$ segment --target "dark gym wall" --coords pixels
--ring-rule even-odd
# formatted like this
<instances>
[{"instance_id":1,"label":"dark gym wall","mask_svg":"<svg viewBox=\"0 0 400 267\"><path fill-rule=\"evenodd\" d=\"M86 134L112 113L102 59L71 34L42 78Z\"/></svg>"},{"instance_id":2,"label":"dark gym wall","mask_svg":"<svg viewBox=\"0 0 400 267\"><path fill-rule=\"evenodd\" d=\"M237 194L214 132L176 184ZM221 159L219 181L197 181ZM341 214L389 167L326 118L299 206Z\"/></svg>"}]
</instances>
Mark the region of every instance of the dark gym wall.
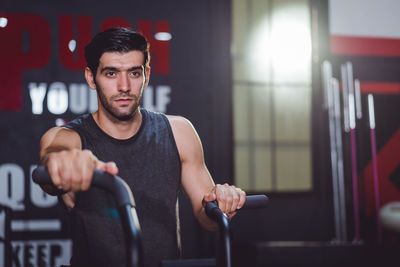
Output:
<instances>
[{"instance_id":1,"label":"dark gym wall","mask_svg":"<svg viewBox=\"0 0 400 267\"><path fill-rule=\"evenodd\" d=\"M70 244L63 218L56 204L56 199L44 195L30 180L30 172L37 162L40 136L48 129L63 121L68 121L83 113L95 110L94 98L86 85L83 73L84 66L83 49L86 42L102 28L113 26L129 26L144 33L151 43L151 75L149 88L145 90L143 106L157 111L184 116L192 122L202 139L207 163L215 181L219 183L231 182L232 176L231 129L231 88L230 31L230 1L117 1L102 3L95 1L5 1L0 8L0 17L8 18L7 26L0 28L0 135L1 139L0 156L0 204L13 210L8 216L13 255L4 254L4 241L0 245L0 263L6 256L12 256L13 264L25 265L30 262L36 264L40 261L59 264L61 259L68 259L70 255ZM212 254L213 250L209 246L210 240L199 227L192 214L188 201L182 199L181 204L184 256L197 257ZM171 33L172 39L168 41L157 41L153 34L161 31ZM72 54L68 49L68 44L71 39L76 40L76 49ZM5 227L5 214L1 209L0 226ZM27 225L39 221L40 227Z\"/></svg>"},{"instance_id":2,"label":"dark gym wall","mask_svg":"<svg viewBox=\"0 0 400 267\"><path fill-rule=\"evenodd\" d=\"M5 213L0 208L0 227L7 228L6 218L11 220L10 236L13 246L13 254L6 254L4 244L4 237L0 235L0 263L7 255L14 256L13 261L24 265L24 260L39 262L44 251L43 260L49 263L68 258L70 253L67 231L61 214L55 206L55 200L44 195L30 181L30 169L36 164L40 136L59 119L69 121L81 113L93 111L93 99L88 90L83 76L82 47L87 40L102 28L115 24L131 26L144 32L151 42L152 57L150 86L146 91L144 105L171 114L183 115L192 121L202 140L207 164L217 183L232 182L233 176L232 166L231 87L231 1L196 1L174 0L127 1L117 0L104 4L97 1L45 1L9 0L1 3L0 17L9 17L8 25L0 31L0 205L11 208L12 212ZM312 19L313 25L318 24L318 33L313 36L313 55L319 59L313 62L313 102L312 111L313 191L308 193L271 194L271 204L267 210L241 213L232 221L233 241L238 243L277 240L330 241L333 237L333 214L327 114L322 106L323 98L320 65L325 58L331 60L336 70L341 63L351 60L354 65L355 75L363 81L398 82L399 56L385 57L335 54L331 52L328 1L310 0L311 7L317 11L317 16ZM383 148L398 148L399 118L399 91L395 94L380 94L376 95L377 137L378 151L384 151L379 163L380 171L396 182L399 176L398 153ZM186 257L212 256L213 252L213 238L200 229L192 215L187 201L183 198L181 202L183 250ZM361 181L366 177L370 177L370 165L368 136L358 136L361 146L359 172ZM72 55L60 39L64 36L77 39L77 49ZM169 31L172 35L171 41L161 42L154 39L154 32ZM60 102L55 106L48 107L49 94ZM40 219L44 229L27 225ZM66 112L62 111L65 93L69 98ZM388 185L396 197L398 191L387 178ZM368 186L362 203L370 203ZM388 158L391 162L390 170L385 167ZM33 107L32 97L38 105ZM365 127L366 121L360 121Z\"/></svg>"}]
</instances>

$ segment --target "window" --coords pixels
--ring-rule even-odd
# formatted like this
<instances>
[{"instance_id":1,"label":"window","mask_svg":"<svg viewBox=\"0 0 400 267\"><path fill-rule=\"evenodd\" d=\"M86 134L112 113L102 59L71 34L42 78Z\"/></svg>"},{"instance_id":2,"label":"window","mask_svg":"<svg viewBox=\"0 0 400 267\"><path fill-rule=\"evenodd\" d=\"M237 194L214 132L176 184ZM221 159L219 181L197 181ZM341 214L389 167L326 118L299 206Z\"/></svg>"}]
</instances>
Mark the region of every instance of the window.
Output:
<instances>
[{"instance_id":1,"label":"window","mask_svg":"<svg viewBox=\"0 0 400 267\"><path fill-rule=\"evenodd\" d=\"M308 191L312 189L311 158L311 41L310 9L308 0L233 0L233 42L232 46L233 64L233 101L235 168L235 184L247 191L278 192Z\"/></svg>"}]
</instances>

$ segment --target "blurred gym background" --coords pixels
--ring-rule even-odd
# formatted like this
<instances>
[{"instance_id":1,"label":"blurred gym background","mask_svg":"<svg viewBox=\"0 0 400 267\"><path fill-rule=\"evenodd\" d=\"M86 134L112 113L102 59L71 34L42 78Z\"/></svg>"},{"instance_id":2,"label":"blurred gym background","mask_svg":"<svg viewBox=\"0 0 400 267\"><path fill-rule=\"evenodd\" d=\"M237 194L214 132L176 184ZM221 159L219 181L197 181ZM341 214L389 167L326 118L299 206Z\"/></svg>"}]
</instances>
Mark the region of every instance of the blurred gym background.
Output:
<instances>
[{"instance_id":1,"label":"blurred gym background","mask_svg":"<svg viewBox=\"0 0 400 267\"><path fill-rule=\"evenodd\" d=\"M383 208L400 200L400 20L398 14L400 2L393 0L213 0L131 1L117 0L103 3L96 1L49 1L5 0L0 7L0 266L55 266L69 262L72 245L66 220L55 198L44 194L31 180L31 172L37 163L40 137L48 128L68 122L80 114L96 111L96 94L86 84L83 73L85 65L83 48L96 32L114 26L126 26L142 32L151 44L151 75L149 87L145 90L142 106L152 110L186 117L193 123L202 140L207 165L216 183L234 183L249 194L264 193L270 197L270 206L263 210L240 212L232 221L233 264L237 266L337 266L360 265L389 266L398 247L399 216L395 209L382 215ZM181 229L184 258L214 257L218 246L218 236L202 230L193 216L187 199L181 193L180 200Z\"/></svg>"}]
</instances>

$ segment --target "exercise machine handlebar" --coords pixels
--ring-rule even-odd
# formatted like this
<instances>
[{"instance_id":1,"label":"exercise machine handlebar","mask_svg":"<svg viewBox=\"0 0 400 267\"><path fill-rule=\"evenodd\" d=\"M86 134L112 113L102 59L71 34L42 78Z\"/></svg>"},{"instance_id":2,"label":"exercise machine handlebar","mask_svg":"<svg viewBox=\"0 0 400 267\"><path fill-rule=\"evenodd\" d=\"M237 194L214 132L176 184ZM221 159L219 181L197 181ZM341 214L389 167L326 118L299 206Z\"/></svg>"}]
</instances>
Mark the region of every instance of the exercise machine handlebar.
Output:
<instances>
[{"instance_id":1,"label":"exercise machine handlebar","mask_svg":"<svg viewBox=\"0 0 400 267\"><path fill-rule=\"evenodd\" d=\"M207 202L205 206L205 211L208 216L215 221L219 225L221 250L217 258L217 266L226 267L231 267L232 263L231 262L230 234L229 221L227 217L218 207L217 201L213 201L211 202ZM251 196L246 196L246 202L240 210L255 209L265 208L269 201L268 197L265 195L253 195Z\"/></svg>"},{"instance_id":2,"label":"exercise machine handlebar","mask_svg":"<svg viewBox=\"0 0 400 267\"><path fill-rule=\"evenodd\" d=\"M143 266L142 252L141 231L139 222L136 211L136 207L132 191L123 179L119 177L100 170L95 170L93 174L91 185L105 190L113 195L116 201L120 214L123 227L126 234L126 242L128 251L127 256L127 260L128 266ZM206 202L205 210L207 215L212 219L218 223L220 230L222 250L223 255L217 258L217 265L231 267L230 234L229 221L226 215L219 209L216 201ZM240 210L255 209L265 208L270 200L266 195L254 195L250 196L246 196L246 202ZM39 166L33 171L32 176L33 181L40 185L53 185L50 175L45 166Z\"/></svg>"},{"instance_id":3,"label":"exercise machine handlebar","mask_svg":"<svg viewBox=\"0 0 400 267\"><path fill-rule=\"evenodd\" d=\"M141 230L138 218L137 216L135 203L132 192L129 187L123 179L117 176L114 176L103 171L95 170L93 174L93 177L91 185L105 190L113 195L116 201L126 239L127 255L127 266L132 267L143 267ZM32 178L34 182L40 185L53 185L50 174L44 166L39 166L32 172Z\"/></svg>"}]
</instances>

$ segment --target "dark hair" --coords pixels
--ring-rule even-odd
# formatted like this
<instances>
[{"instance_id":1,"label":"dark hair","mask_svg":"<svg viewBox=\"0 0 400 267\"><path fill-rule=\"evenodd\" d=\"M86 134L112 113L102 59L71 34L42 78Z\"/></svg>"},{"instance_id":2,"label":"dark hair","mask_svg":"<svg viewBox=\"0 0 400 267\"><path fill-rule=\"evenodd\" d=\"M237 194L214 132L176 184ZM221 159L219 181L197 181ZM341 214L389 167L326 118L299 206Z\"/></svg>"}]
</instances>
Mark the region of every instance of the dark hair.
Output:
<instances>
[{"instance_id":1,"label":"dark hair","mask_svg":"<svg viewBox=\"0 0 400 267\"><path fill-rule=\"evenodd\" d=\"M144 56L144 61L143 63L144 67L149 67L150 56L149 51L149 44L144 36L132 30L127 28L115 27L116 28L111 28L97 34L85 48L85 56L87 65L91 70L94 76L96 76L97 69L99 65L99 61L101 56L106 52L120 52L124 53L136 50L143 52Z\"/></svg>"}]
</instances>

